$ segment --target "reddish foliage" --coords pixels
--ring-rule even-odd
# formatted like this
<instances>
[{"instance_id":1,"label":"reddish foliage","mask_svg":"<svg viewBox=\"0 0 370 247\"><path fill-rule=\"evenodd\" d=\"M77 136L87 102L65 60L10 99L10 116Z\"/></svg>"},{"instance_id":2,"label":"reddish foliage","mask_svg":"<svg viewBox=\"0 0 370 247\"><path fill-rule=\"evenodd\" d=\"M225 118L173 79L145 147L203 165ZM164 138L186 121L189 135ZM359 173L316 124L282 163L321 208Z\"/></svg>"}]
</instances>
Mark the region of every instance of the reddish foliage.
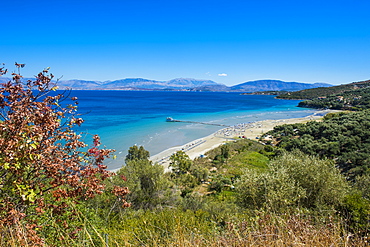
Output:
<instances>
[{"instance_id":1,"label":"reddish foliage","mask_svg":"<svg viewBox=\"0 0 370 247\"><path fill-rule=\"evenodd\" d=\"M51 210L57 215L63 215L66 211L73 212L66 202L76 202L80 200L87 200L104 191L103 181L113 175L102 162L114 151L100 148L100 139L96 134L93 138L93 146L87 152L83 151L87 145L80 140L81 136L75 133L72 128L83 123L81 118L76 117L76 97L70 98L74 103L64 107L60 104L68 97L67 92L51 95L51 91L56 91L52 82L53 75L47 69L37 75L33 81L22 82L22 78L20 74L13 73L13 79L1 85L0 90L0 225L16 225L21 221L27 223L26 227L31 235L36 236L35 230L37 223L34 216L32 221L29 215L42 215ZM124 199L129 189L116 187L113 193L121 198L122 206L128 206ZM0 76L8 72L4 68L0 68ZM24 64L16 64L17 68L23 68ZM75 234L76 229L71 229L71 235Z\"/></svg>"}]
</instances>

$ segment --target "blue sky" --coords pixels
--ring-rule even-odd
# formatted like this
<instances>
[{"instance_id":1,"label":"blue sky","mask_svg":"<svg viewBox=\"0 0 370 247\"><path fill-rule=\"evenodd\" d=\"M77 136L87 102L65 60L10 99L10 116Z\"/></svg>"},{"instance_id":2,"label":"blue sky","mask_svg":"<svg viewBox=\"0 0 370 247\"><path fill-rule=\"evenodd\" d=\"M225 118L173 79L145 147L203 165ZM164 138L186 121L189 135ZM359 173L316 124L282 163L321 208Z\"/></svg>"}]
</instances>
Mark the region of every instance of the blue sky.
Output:
<instances>
[{"instance_id":1,"label":"blue sky","mask_svg":"<svg viewBox=\"0 0 370 247\"><path fill-rule=\"evenodd\" d=\"M0 63L5 63L7 68L12 71L14 62L27 63L22 72L25 77L33 76L46 67L51 67L51 72L62 79L98 80L102 81L136 77L159 80L167 80L180 77L187 78L208 79L228 85L233 85L252 80L265 79L276 79L311 83L316 82L325 82L333 84L340 84L370 79L370 0L334 1L299 1L277 1L267 0L243 1L227 0L223 1L163 0L148 1L140 0L98 0L83 1L79 0L52 1L6 0L1 3L2 34L0 40Z\"/></svg>"}]
</instances>

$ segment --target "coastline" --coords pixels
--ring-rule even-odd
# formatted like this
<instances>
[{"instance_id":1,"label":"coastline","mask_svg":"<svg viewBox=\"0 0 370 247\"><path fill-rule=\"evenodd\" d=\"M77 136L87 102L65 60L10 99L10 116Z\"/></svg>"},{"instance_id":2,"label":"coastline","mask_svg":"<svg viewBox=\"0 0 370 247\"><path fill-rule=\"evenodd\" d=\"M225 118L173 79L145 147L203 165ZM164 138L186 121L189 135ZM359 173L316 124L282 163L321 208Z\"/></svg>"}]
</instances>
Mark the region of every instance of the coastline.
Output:
<instances>
[{"instance_id":1,"label":"coastline","mask_svg":"<svg viewBox=\"0 0 370 247\"><path fill-rule=\"evenodd\" d=\"M231 141L236 137L242 136L247 139L256 140L264 133L272 129L276 126L284 124L304 123L310 121L315 121L319 120L328 113L335 112L339 112L336 110L320 110L309 116L298 118L292 118L276 120L265 120L248 123L243 123L230 127L225 128L205 137L191 141L181 146L172 147L150 157L150 160L154 163L158 163L164 166L166 172L171 171L169 158L173 154L181 150L185 152L192 160L203 155L208 151L213 149L224 143Z\"/></svg>"}]
</instances>

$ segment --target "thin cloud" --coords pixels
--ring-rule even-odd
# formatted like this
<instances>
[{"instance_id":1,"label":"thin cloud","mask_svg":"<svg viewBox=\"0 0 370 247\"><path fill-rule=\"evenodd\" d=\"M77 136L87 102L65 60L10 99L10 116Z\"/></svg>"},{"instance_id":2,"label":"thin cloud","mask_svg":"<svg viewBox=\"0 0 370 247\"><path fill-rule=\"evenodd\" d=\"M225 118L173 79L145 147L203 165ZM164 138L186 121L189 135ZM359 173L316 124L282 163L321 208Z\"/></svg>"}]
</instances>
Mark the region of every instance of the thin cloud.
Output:
<instances>
[{"instance_id":1,"label":"thin cloud","mask_svg":"<svg viewBox=\"0 0 370 247\"><path fill-rule=\"evenodd\" d=\"M218 74L218 76L229 76L225 73L220 73L222 74Z\"/></svg>"}]
</instances>

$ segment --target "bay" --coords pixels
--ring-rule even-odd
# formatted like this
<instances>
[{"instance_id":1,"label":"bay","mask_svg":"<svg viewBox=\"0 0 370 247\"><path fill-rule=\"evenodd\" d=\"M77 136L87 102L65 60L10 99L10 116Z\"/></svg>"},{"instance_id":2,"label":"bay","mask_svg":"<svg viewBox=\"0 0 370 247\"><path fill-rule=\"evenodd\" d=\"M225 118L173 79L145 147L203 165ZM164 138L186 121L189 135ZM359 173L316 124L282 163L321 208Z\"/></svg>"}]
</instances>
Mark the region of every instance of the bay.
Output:
<instances>
[{"instance_id":1,"label":"bay","mask_svg":"<svg viewBox=\"0 0 370 247\"><path fill-rule=\"evenodd\" d=\"M129 147L136 145L141 145L153 155L171 147L178 146L209 135L224 127L219 126L189 123L166 122L166 118L170 117L180 120L227 125L232 125L270 119L280 119L304 117L313 114L315 110L296 107L299 101L295 100L281 100L269 95L242 95L238 93L216 92L131 91L74 91L70 95L78 97L78 111L85 121L78 131L85 133L83 137L87 143L91 143L91 139L94 134L98 134L101 138L103 144L108 148L116 150L117 159L107 161L108 169L116 169L122 166Z\"/></svg>"}]
</instances>

